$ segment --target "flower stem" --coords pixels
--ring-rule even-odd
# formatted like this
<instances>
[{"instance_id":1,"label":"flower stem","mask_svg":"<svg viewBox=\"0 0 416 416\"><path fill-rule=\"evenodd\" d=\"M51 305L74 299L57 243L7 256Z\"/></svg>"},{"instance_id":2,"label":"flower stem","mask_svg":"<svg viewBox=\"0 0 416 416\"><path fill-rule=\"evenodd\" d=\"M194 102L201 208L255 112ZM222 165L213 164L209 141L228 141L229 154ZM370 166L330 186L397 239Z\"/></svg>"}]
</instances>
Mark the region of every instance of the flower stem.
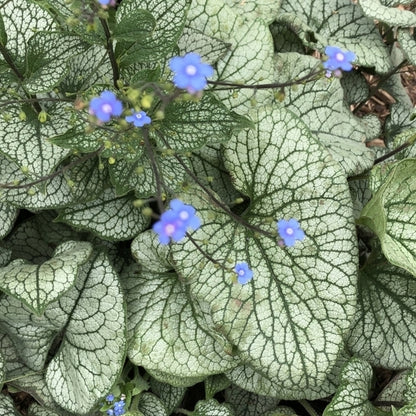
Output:
<instances>
[{"instance_id":1,"label":"flower stem","mask_svg":"<svg viewBox=\"0 0 416 416\"><path fill-rule=\"evenodd\" d=\"M304 408L308 413L311 416L319 416L319 415L312 406L311 406L307 400L299 400L299 402Z\"/></svg>"},{"instance_id":2,"label":"flower stem","mask_svg":"<svg viewBox=\"0 0 416 416\"><path fill-rule=\"evenodd\" d=\"M113 45L109 28L106 20L102 18L99 18L100 22L103 28L107 40L107 44L106 47L109 58L111 64L113 75L113 84L116 89L119 89L117 82L119 80L120 76L118 65L114 54Z\"/></svg>"}]
</instances>

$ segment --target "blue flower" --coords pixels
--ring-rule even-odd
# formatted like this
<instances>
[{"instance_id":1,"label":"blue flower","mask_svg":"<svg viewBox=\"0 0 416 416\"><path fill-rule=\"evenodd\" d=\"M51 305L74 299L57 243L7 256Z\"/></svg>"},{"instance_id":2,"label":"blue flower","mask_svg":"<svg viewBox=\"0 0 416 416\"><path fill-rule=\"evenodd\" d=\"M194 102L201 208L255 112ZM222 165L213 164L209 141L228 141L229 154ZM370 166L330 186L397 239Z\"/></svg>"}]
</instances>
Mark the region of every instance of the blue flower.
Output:
<instances>
[{"instance_id":1,"label":"blue flower","mask_svg":"<svg viewBox=\"0 0 416 416\"><path fill-rule=\"evenodd\" d=\"M338 69L346 71L350 71L352 68L352 61L356 60L356 55L350 51L344 51L338 47L332 46L327 46L325 49L325 54L329 57L323 64L324 68L331 71L334 71Z\"/></svg>"},{"instance_id":2,"label":"blue flower","mask_svg":"<svg viewBox=\"0 0 416 416\"><path fill-rule=\"evenodd\" d=\"M287 221L283 219L277 222L277 229L280 236L283 240L286 246L294 246L296 239L301 241L304 239L305 235L304 231L300 227L300 225L298 221L292 218Z\"/></svg>"},{"instance_id":3,"label":"blue flower","mask_svg":"<svg viewBox=\"0 0 416 416\"><path fill-rule=\"evenodd\" d=\"M133 110L133 114L130 116L126 116L125 118L127 122L132 123L137 127L142 127L146 124L150 124L151 122L151 118L144 111L134 112Z\"/></svg>"},{"instance_id":4,"label":"blue flower","mask_svg":"<svg viewBox=\"0 0 416 416\"><path fill-rule=\"evenodd\" d=\"M108 409L106 412L107 415L110 416L114 416L114 411L112 409Z\"/></svg>"},{"instance_id":5,"label":"blue flower","mask_svg":"<svg viewBox=\"0 0 416 416\"><path fill-rule=\"evenodd\" d=\"M115 6L116 3L115 0L98 0L99 3L103 6L108 6L106 5Z\"/></svg>"},{"instance_id":6,"label":"blue flower","mask_svg":"<svg viewBox=\"0 0 416 416\"><path fill-rule=\"evenodd\" d=\"M213 68L208 64L201 62L201 58L198 54L191 52L182 57L173 57L169 62L170 69L174 72L173 82L176 87L186 89L192 94L199 91L203 90L207 84L206 78L212 76L214 72Z\"/></svg>"},{"instance_id":7,"label":"blue flower","mask_svg":"<svg viewBox=\"0 0 416 416\"><path fill-rule=\"evenodd\" d=\"M165 245L170 243L170 239L176 242L182 240L185 236L188 228L195 230L199 228L201 224L200 219L195 214L195 210L191 205L187 205L177 199L175 199L170 202L170 209L161 214L160 220L153 225L153 231L158 234L160 243Z\"/></svg>"},{"instance_id":8,"label":"blue flower","mask_svg":"<svg viewBox=\"0 0 416 416\"><path fill-rule=\"evenodd\" d=\"M114 395L112 394L110 394L106 396L106 401L111 402L114 400Z\"/></svg>"},{"instance_id":9,"label":"blue flower","mask_svg":"<svg viewBox=\"0 0 416 416\"><path fill-rule=\"evenodd\" d=\"M125 402L121 400L119 401L114 403L114 415L117 416L123 415L125 412L125 407L124 409L125 403Z\"/></svg>"},{"instance_id":10,"label":"blue flower","mask_svg":"<svg viewBox=\"0 0 416 416\"><path fill-rule=\"evenodd\" d=\"M96 117L102 122L108 122L112 116L120 116L123 110L121 101L118 100L113 92L106 90L101 93L102 94L98 97L93 98L90 102L89 112Z\"/></svg>"},{"instance_id":11,"label":"blue flower","mask_svg":"<svg viewBox=\"0 0 416 416\"><path fill-rule=\"evenodd\" d=\"M243 284L241 285L245 284L251 280L253 276L253 273L246 262L240 262L242 263L237 263L234 269L237 275L238 283Z\"/></svg>"}]
</instances>

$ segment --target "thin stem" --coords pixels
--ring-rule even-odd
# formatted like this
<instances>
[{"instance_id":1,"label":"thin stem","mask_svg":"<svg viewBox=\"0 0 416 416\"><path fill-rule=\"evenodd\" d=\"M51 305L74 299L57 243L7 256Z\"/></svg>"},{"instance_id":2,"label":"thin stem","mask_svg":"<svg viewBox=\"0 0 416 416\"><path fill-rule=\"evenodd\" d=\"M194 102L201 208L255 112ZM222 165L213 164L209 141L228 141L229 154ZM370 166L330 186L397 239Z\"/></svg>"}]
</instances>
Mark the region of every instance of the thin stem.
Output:
<instances>
[{"instance_id":1,"label":"thin stem","mask_svg":"<svg viewBox=\"0 0 416 416\"><path fill-rule=\"evenodd\" d=\"M313 78L317 75L321 74L324 71L320 70L313 72L313 71L306 75L296 80L279 83L274 83L256 84L250 85L246 84L232 83L224 81L208 81L209 84L213 85L226 86L226 89L267 89L282 88L290 86L295 85L301 84L308 80Z\"/></svg>"},{"instance_id":2,"label":"thin stem","mask_svg":"<svg viewBox=\"0 0 416 416\"><path fill-rule=\"evenodd\" d=\"M37 371L26 374L19 376L6 380L3 381L4 384L11 383L18 380L23 379L30 376L37 375L43 373L44 370L40 371Z\"/></svg>"},{"instance_id":3,"label":"thin stem","mask_svg":"<svg viewBox=\"0 0 416 416\"><path fill-rule=\"evenodd\" d=\"M176 414L177 413L181 413L185 415L192 416L193 414L194 413L190 411L182 408L179 408L175 409Z\"/></svg>"},{"instance_id":4,"label":"thin stem","mask_svg":"<svg viewBox=\"0 0 416 416\"><path fill-rule=\"evenodd\" d=\"M378 158L374 161L374 165L378 164L391 157L413 144L416 138L416 134L412 139L406 142L394 149L388 153Z\"/></svg>"},{"instance_id":5,"label":"thin stem","mask_svg":"<svg viewBox=\"0 0 416 416\"><path fill-rule=\"evenodd\" d=\"M106 47L112 68L113 74L113 84L116 89L118 89L117 81L119 80L120 76L118 65L115 58L111 36L111 34L106 20L102 18L98 19L100 20L102 26L106 37L107 43Z\"/></svg>"},{"instance_id":6,"label":"thin stem","mask_svg":"<svg viewBox=\"0 0 416 416\"><path fill-rule=\"evenodd\" d=\"M22 84L24 80L25 79L23 75L16 66L14 62L6 48L0 43L0 52L6 62L21 82ZM41 113L42 109L38 102L34 101L33 106L36 112ZM29 99L33 99L34 96L30 94L24 89L22 85L21 86L26 95Z\"/></svg>"},{"instance_id":7,"label":"thin stem","mask_svg":"<svg viewBox=\"0 0 416 416\"><path fill-rule=\"evenodd\" d=\"M312 406L311 406L307 400L299 400L299 402L304 408L308 413L311 416L319 416L319 415Z\"/></svg>"},{"instance_id":8,"label":"thin stem","mask_svg":"<svg viewBox=\"0 0 416 416\"><path fill-rule=\"evenodd\" d=\"M149 158L155 178L156 185L157 189L157 203L160 214L163 212L162 191L163 181L160 175L159 171L151 144L149 139L148 128L143 128L143 134L146 152Z\"/></svg>"},{"instance_id":9,"label":"thin stem","mask_svg":"<svg viewBox=\"0 0 416 416\"><path fill-rule=\"evenodd\" d=\"M375 401L371 404L376 407L389 406L394 406L399 408L404 406L405 404L404 402L396 401Z\"/></svg>"},{"instance_id":10,"label":"thin stem","mask_svg":"<svg viewBox=\"0 0 416 416\"><path fill-rule=\"evenodd\" d=\"M181 165L185 171L203 190L216 205L222 209L237 222L249 229L253 231L266 236L274 239L277 237L271 233L267 232L260 228L252 225L243 220L241 217L236 214L225 204L221 201L217 199L205 184L201 182L197 176L188 168L184 162L181 157L174 153L173 155L175 158ZM171 150L171 148L163 136L158 132L159 137L161 138L167 148Z\"/></svg>"},{"instance_id":11,"label":"thin stem","mask_svg":"<svg viewBox=\"0 0 416 416\"><path fill-rule=\"evenodd\" d=\"M63 173L67 170L84 162L85 161L90 159L96 156L103 151L104 147L102 145L97 151L87 154L80 158L70 163L59 170L49 175L41 177L37 180L24 184L20 185L8 184L0 184L0 188L7 189L18 189L27 188L38 184L51 179Z\"/></svg>"}]
</instances>

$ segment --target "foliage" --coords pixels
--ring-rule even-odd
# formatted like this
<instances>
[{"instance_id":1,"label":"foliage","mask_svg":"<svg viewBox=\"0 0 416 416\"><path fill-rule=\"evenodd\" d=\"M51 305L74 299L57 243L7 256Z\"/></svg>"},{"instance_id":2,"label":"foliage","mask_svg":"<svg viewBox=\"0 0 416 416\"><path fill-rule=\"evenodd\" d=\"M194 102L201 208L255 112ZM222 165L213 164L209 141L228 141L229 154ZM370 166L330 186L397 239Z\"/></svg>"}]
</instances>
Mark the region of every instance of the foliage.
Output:
<instances>
[{"instance_id":1,"label":"foliage","mask_svg":"<svg viewBox=\"0 0 416 416\"><path fill-rule=\"evenodd\" d=\"M167 416L173 414L208 416L317 415L416 415L416 134L413 107L397 73L406 65L416 63L416 47L414 2L385 0L117 0L10 0L0 3L0 375L5 394L0 395L0 415L64 416L91 415ZM386 123L359 111L380 88L396 100ZM26 392L33 400L24 411L12 397L14 392ZM387 373L392 380L383 391L373 371ZM383 148L373 147L375 137L383 139ZM310 401L331 397L330 403Z\"/></svg>"}]
</instances>

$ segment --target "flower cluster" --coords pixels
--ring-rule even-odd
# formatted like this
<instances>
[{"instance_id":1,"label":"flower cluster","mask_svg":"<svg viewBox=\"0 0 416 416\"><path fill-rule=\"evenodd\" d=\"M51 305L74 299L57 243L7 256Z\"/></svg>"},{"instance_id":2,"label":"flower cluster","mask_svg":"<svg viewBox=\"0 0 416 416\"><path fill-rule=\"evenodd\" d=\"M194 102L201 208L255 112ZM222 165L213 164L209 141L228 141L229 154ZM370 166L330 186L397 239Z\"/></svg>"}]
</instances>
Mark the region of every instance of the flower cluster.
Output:
<instances>
[{"instance_id":1,"label":"flower cluster","mask_svg":"<svg viewBox=\"0 0 416 416\"><path fill-rule=\"evenodd\" d=\"M196 210L191 205L187 205L178 199L175 199L170 202L170 209L161 214L160 220L153 225L153 231L158 234L160 243L165 245L169 243L171 238L174 242L178 242L184 238L188 228L196 230L200 227L201 223L199 217L195 215Z\"/></svg>"},{"instance_id":2,"label":"flower cluster","mask_svg":"<svg viewBox=\"0 0 416 416\"><path fill-rule=\"evenodd\" d=\"M302 241L305 237L305 233L300 227L300 225L298 221L292 218L287 221L283 219L277 222L277 230L280 236L283 240L285 245L289 247L294 246L296 240Z\"/></svg>"},{"instance_id":3,"label":"flower cluster","mask_svg":"<svg viewBox=\"0 0 416 416\"><path fill-rule=\"evenodd\" d=\"M350 51L344 51L338 47L332 46L327 46L325 49L325 54L329 57L323 64L324 68L327 69L326 77L330 77L333 73L337 76L341 76L341 70L346 71L350 71L352 68L352 61L356 60L356 55Z\"/></svg>"},{"instance_id":4,"label":"flower cluster","mask_svg":"<svg viewBox=\"0 0 416 416\"><path fill-rule=\"evenodd\" d=\"M191 52L182 57L177 56L170 59L169 64L170 69L174 72L173 82L176 87L186 89L189 93L193 94L204 89L207 84L207 77L211 77L214 71L212 67L208 64L201 62L201 56Z\"/></svg>"},{"instance_id":5,"label":"flower cluster","mask_svg":"<svg viewBox=\"0 0 416 416\"><path fill-rule=\"evenodd\" d=\"M106 401L110 404L112 404L112 408L108 409L105 413L109 416L119 416L125 414L126 410L125 409L125 402L123 398L123 396L119 401L115 401L113 404L114 399L114 395L113 394L109 394L108 396L107 394Z\"/></svg>"}]
</instances>

